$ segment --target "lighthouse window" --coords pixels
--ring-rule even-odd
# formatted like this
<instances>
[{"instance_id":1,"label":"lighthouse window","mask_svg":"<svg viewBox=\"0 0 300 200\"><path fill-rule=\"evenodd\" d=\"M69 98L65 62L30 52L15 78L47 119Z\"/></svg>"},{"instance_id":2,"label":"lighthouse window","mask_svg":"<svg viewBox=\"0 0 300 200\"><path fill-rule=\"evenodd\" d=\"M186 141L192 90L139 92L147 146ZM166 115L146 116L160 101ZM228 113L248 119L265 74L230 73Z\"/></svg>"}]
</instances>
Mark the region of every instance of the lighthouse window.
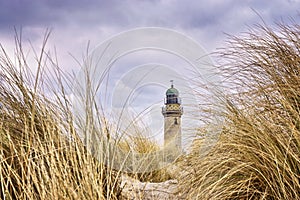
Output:
<instances>
[{"instance_id":1,"label":"lighthouse window","mask_svg":"<svg viewBox=\"0 0 300 200\"><path fill-rule=\"evenodd\" d=\"M174 124L178 124L177 119L176 117L174 120Z\"/></svg>"},{"instance_id":2,"label":"lighthouse window","mask_svg":"<svg viewBox=\"0 0 300 200\"><path fill-rule=\"evenodd\" d=\"M167 95L167 103L173 104L174 103L178 103L178 99L176 95L172 94L171 95Z\"/></svg>"}]
</instances>

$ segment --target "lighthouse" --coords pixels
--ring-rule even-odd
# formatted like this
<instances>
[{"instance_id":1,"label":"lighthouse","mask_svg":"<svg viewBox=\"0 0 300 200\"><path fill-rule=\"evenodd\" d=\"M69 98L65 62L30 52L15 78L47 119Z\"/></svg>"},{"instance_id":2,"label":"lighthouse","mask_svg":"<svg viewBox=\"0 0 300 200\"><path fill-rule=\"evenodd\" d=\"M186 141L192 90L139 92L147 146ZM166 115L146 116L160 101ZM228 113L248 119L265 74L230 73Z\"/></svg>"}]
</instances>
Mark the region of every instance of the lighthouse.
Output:
<instances>
[{"instance_id":1,"label":"lighthouse","mask_svg":"<svg viewBox=\"0 0 300 200\"><path fill-rule=\"evenodd\" d=\"M177 157L180 153L182 149L181 132L181 117L183 113L183 110L181 106L181 99L180 99L178 90L174 87L173 80L171 80L171 86L166 92L166 97L164 103L165 104L162 109L162 113L164 117L164 145L165 149L168 153L168 159Z\"/></svg>"}]
</instances>

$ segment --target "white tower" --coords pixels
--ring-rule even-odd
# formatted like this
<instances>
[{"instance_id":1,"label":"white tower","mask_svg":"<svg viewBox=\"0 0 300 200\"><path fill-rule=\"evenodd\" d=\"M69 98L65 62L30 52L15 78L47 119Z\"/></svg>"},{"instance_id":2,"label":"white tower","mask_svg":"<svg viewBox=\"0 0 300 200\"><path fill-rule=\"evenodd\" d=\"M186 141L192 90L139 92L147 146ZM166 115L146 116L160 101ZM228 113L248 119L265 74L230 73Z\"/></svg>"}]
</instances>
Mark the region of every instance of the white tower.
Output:
<instances>
[{"instance_id":1,"label":"white tower","mask_svg":"<svg viewBox=\"0 0 300 200\"><path fill-rule=\"evenodd\" d=\"M171 82L171 88L169 88L166 92L165 106L162 109L162 113L164 117L164 145L165 149L168 153L168 160L171 156L171 158L177 157L180 153L182 149L181 134L181 117L183 113L183 110L181 106L181 99L179 98L179 94L178 90L174 88L172 79Z\"/></svg>"}]
</instances>

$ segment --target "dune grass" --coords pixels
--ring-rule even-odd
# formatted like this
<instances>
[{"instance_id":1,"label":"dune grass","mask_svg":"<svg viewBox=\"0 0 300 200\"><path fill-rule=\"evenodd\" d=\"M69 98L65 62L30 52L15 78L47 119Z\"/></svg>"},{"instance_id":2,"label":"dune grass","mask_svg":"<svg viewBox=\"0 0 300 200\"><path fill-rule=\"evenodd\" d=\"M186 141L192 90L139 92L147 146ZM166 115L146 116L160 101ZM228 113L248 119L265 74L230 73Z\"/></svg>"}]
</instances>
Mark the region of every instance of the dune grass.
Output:
<instances>
[{"instance_id":1,"label":"dune grass","mask_svg":"<svg viewBox=\"0 0 300 200\"><path fill-rule=\"evenodd\" d=\"M223 59L224 63L220 68L221 74L224 78L224 85L226 93L223 101L227 108L223 114L225 121L219 141L211 152L203 158L191 155L187 159L191 173L181 178L180 192L190 199L300 199L300 73L300 29L299 25L278 24L276 28L272 29L266 26L256 26L240 37L231 37L226 48L217 53Z\"/></svg>"},{"instance_id":2,"label":"dune grass","mask_svg":"<svg viewBox=\"0 0 300 200\"><path fill-rule=\"evenodd\" d=\"M148 138L143 135L137 133L136 136L132 136L127 139L122 139L119 145L122 150L129 153L131 151L140 154L144 154L147 158L147 154L152 155L150 154L155 153L161 150L161 147L154 141L149 138ZM153 163L158 160L154 159L153 160L149 156L149 160L152 160L152 162L152 163L144 163L147 165L156 164L157 169L153 170L146 171L142 171L135 173L127 173L129 176L143 182L161 182L172 179L173 178L167 169L168 166L161 167L160 168L159 163Z\"/></svg>"},{"instance_id":3,"label":"dune grass","mask_svg":"<svg viewBox=\"0 0 300 200\"><path fill-rule=\"evenodd\" d=\"M1 79L0 90L1 113L0 132L0 161L0 181L1 185L0 195L1 199L118 199L120 195L120 175L117 171L108 168L93 157L86 149L76 132L69 102L62 85L62 79L66 78L58 68L54 60L46 49L46 45L49 35L49 31L45 35L40 54L35 56L36 60L36 66L30 66L27 62L27 55L25 55L20 37L16 36L16 53L14 58L10 58L6 53L5 49L1 45L0 64L0 75ZM47 79L51 79L55 83L56 89L51 99L43 94L45 90L51 90L51 83L47 83ZM55 76L51 77L51 74L46 73L48 66L58 70L51 70ZM32 71L32 68L37 66L37 70L34 75ZM57 88L62 88L58 92Z\"/></svg>"},{"instance_id":4,"label":"dune grass","mask_svg":"<svg viewBox=\"0 0 300 200\"><path fill-rule=\"evenodd\" d=\"M264 25L255 27L240 37L231 37L228 42L228 46L217 53L223 62L220 68L220 75L224 78L223 83L225 94L221 97L226 110L211 111L212 115L221 113L224 120L219 141L206 156L198 156L197 144L201 150L201 141L195 142L192 153L184 156L175 164L184 171L179 179L178 194L187 199L300 199L300 59L300 25L279 24L275 30ZM37 73L33 74L29 65L20 38L16 37L16 56L10 59L2 45L0 56L0 101L1 105L0 138L0 199L121 199L120 179L123 173L121 169L115 170L110 168L94 156L87 148L83 140L79 138L69 100L66 96L64 81L69 78L61 72L55 61L45 49L49 33L44 38L40 54L36 56ZM126 152L150 153L158 150L157 145L142 136L127 140L119 140L118 145ZM163 169L156 171L129 175L144 181L158 182L173 178ZM99 133L101 138L110 137L110 127L105 123ZM46 96L44 91L54 89L53 97ZM54 67L53 77L47 71L47 67ZM47 80L56 82L52 86Z\"/></svg>"}]
</instances>

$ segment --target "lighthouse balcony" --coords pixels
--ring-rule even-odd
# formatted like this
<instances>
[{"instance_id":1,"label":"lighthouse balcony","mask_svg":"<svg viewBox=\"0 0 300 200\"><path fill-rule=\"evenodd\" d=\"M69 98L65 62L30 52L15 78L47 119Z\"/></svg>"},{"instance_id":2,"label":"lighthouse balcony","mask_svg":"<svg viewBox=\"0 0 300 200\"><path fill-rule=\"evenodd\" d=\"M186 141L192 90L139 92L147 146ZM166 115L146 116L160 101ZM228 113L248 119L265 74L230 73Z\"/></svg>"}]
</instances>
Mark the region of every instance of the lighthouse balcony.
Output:
<instances>
[{"instance_id":1,"label":"lighthouse balcony","mask_svg":"<svg viewBox=\"0 0 300 200\"><path fill-rule=\"evenodd\" d=\"M182 115L183 111L183 108L179 106L175 106L176 104L173 106L168 106L162 107L162 113L163 115L168 114L178 114Z\"/></svg>"}]
</instances>

